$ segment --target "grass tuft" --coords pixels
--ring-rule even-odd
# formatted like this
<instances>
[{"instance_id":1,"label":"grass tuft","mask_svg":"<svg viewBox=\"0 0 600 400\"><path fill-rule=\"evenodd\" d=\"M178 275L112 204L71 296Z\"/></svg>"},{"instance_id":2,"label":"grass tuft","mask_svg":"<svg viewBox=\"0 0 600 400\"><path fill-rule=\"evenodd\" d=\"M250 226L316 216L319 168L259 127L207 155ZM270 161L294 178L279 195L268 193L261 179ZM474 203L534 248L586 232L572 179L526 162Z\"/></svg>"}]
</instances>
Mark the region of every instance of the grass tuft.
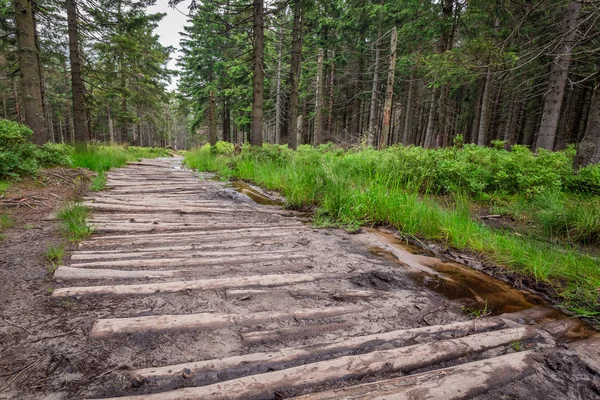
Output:
<instances>
[{"instance_id":1,"label":"grass tuft","mask_svg":"<svg viewBox=\"0 0 600 400\"><path fill-rule=\"evenodd\" d=\"M93 228L87 226L86 219L89 211L86 207L79 203L70 203L63 207L57 214L58 217L61 222L63 232L67 235L68 239L72 241L79 241L90 236L93 232Z\"/></svg>"},{"instance_id":2,"label":"grass tuft","mask_svg":"<svg viewBox=\"0 0 600 400\"><path fill-rule=\"evenodd\" d=\"M61 264L65 254L65 244L60 244L62 245L48 247L45 253L45 257L50 266L51 273L52 271L53 273L57 266Z\"/></svg>"},{"instance_id":3,"label":"grass tuft","mask_svg":"<svg viewBox=\"0 0 600 400\"><path fill-rule=\"evenodd\" d=\"M107 179L106 175L104 171L100 171L92 181L89 186L90 191L100 191L104 189L107 181Z\"/></svg>"}]
</instances>

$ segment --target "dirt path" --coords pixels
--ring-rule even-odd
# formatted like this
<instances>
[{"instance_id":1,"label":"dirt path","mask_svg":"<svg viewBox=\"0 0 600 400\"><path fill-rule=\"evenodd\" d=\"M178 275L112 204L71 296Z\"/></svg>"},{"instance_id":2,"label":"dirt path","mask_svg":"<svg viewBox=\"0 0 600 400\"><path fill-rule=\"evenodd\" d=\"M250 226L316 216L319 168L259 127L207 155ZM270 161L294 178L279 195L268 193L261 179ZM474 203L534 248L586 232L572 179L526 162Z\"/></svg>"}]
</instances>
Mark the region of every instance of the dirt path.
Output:
<instances>
[{"instance_id":1,"label":"dirt path","mask_svg":"<svg viewBox=\"0 0 600 400\"><path fill-rule=\"evenodd\" d=\"M440 296L413 279L415 268L427 268L428 257L411 255L402 263L372 249L379 239L371 233L352 235L340 230L313 230L302 221L302 216L273 206L260 206L219 182L204 180L181 168L179 159L157 159L129 165L108 174L107 190L85 200L93 212L89 221L96 233L70 254L70 260L54 272L51 295L43 294L43 280L36 276L36 295L12 292L1 310L9 323L0 324L0 398L37 399L94 399L120 397L126 399L266 399L299 397L303 399L411 399L498 398L590 399L600 395L600 342L593 338L566 344L564 339L579 328L573 320L555 320L555 311L540 308L470 320L459 303ZM35 307L35 318L24 315ZM23 318L15 317L15 309L23 312ZM18 274L4 275L18 281Z\"/></svg>"}]
</instances>

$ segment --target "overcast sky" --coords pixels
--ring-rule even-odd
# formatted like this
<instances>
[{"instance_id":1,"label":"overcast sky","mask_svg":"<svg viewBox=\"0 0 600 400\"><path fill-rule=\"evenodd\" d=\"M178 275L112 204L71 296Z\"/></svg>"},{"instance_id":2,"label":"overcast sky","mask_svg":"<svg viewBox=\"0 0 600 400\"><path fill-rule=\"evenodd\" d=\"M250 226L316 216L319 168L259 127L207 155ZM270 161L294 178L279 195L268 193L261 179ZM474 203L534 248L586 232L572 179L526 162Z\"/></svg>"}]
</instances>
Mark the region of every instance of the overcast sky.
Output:
<instances>
[{"instance_id":1,"label":"overcast sky","mask_svg":"<svg viewBox=\"0 0 600 400\"><path fill-rule=\"evenodd\" d=\"M148 8L148 13L166 13L166 15L159 24L157 32L160 37L160 42L165 46L172 46L177 49L177 52L172 54L169 64L169 68L175 69L176 59L178 56L180 36L179 32L183 31L183 28L187 21L187 17L183 14L188 14L188 6L191 0L184 0L174 9L168 6L168 0L157 0L157 5ZM171 90L176 88L177 83L177 79L174 77L169 88Z\"/></svg>"}]
</instances>

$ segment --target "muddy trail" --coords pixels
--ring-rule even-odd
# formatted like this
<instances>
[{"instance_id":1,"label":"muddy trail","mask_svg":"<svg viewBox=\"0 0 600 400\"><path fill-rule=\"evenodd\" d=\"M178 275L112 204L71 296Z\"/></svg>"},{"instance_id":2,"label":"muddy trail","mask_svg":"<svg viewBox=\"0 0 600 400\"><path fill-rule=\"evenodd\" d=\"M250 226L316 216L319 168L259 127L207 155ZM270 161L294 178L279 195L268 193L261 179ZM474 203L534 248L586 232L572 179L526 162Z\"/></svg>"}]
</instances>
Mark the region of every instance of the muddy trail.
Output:
<instances>
[{"instance_id":1,"label":"muddy trail","mask_svg":"<svg viewBox=\"0 0 600 400\"><path fill-rule=\"evenodd\" d=\"M3 294L0 325L0 399L284 399L591 399L600 398L600 338L581 324L556 312L540 299L457 264L447 263L405 245L391 232L367 230L354 235L338 229L313 229L302 214L282 209L268 195L244 184L233 188L184 169L179 158L146 160L108 173L107 189L84 199L92 211L88 222L96 232L70 253L68 259L48 278L43 267L23 263L23 238L13 237L2 247L7 261L2 263ZM27 274L14 269L19 261L31 271Z\"/></svg>"}]
</instances>

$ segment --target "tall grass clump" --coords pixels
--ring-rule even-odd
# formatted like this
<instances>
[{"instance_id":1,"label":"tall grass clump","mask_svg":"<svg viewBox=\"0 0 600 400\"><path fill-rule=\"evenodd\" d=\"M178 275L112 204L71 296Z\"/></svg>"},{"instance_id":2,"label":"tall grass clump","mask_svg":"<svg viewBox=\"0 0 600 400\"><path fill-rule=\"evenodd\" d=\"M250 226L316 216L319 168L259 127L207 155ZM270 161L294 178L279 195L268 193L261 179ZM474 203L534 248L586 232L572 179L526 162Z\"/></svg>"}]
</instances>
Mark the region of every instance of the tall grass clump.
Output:
<instances>
[{"instance_id":1,"label":"tall grass clump","mask_svg":"<svg viewBox=\"0 0 600 400\"><path fill-rule=\"evenodd\" d=\"M521 211L529 216L545 202L554 206L547 208L547 214L537 212L538 224L546 217L545 229L550 233L590 239L597 237L598 211L593 182L582 186L579 176L571 167L573 149L556 153L541 151L536 156L523 146L513 146L512 151L470 145L434 150L399 146L380 151L367 148L344 151L327 144L319 147L301 146L295 153L286 147L266 144L261 147L244 146L239 154L221 154L209 146L187 153L185 159L188 166L206 171L216 171L227 177L250 180L266 188L279 191L285 196L288 208L315 209L317 223L353 226L364 224L382 224L394 226L403 234L441 242L453 247L478 253L500 264L513 272L553 286L566 305L575 310L598 311L596 288L600 287L600 261L594 257L576 250L565 244L542 241L535 237L494 229L472 218L470 209L473 203L493 204L499 201L509 205L516 198L522 199ZM564 206L570 198L580 199L571 209ZM543 198L557 192L564 202L558 204L558 199ZM597 166L586 171L586 177L595 176ZM566 223L554 225L559 220Z\"/></svg>"}]
</instances>

